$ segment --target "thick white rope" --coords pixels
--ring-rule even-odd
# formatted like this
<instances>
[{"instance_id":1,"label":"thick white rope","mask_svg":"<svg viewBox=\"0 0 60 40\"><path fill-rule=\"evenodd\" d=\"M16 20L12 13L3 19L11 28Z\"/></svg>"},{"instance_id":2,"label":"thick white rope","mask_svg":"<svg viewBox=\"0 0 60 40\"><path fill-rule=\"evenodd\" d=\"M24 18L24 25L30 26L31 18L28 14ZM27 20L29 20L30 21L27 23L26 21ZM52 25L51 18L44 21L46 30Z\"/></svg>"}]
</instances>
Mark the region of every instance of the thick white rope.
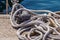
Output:
<instances>
[{"instance_id":1,"label":"thick white rope","mask_svg":"<svg viewBox=\"0 0 60 40\"><path fill-rule=\"evenodd\" d=\"M17 35L20 40L48 40L46 39L50 40L49 39L53 40L51 39L56 40L60 40L59 36L60 38L60 34L58 30L56 29L60 29L60 24L57 22L59 22L57 18L55 17L59 17L60 19L60 15L56 13L60 13L58 12L60 11L54 12L47 10L30 10L25 8L21 5L17 3L16 2L13 6L11 13L10 19L11 21L12 26L16 28L19 28L17 32ZM45 14L47 15L42 14L38 14L34 12L38 12L40 13L43 12L41 13L47 12L45 13L50 13L52 15ZM22 22L18 24L17 21L19 22L20 21ZM50 27L51 22L53 23ZM53 33L54 31L56 35L55 35ZM46 21L47 21L47 23L43 22ZM54 24L55 24L54 27L52 26ZM25 35L24 32L27 32ZM37 34L38 34L38 36L34 35ZM17 19L18 17L19 21ZM19 6L18 8L16 7ZM27 17L27 20L24 19L26 19ZM57 38L55 37L56 36L57 36ZM55 15L55 16L54 17L54 15ZM17 17L16 18L16 16L17 16ZM30 18L28 18L28 17L29 17ZM52 19L53 20L51 20L51 19ZM36 33L35 34L35 32L36 32ZM51 34L51 32L52 32L52 33ZM23 35L24 35L24 36L23 37ZM30 36L31 35L33 36Z\"/></svg>"}]
</instances>

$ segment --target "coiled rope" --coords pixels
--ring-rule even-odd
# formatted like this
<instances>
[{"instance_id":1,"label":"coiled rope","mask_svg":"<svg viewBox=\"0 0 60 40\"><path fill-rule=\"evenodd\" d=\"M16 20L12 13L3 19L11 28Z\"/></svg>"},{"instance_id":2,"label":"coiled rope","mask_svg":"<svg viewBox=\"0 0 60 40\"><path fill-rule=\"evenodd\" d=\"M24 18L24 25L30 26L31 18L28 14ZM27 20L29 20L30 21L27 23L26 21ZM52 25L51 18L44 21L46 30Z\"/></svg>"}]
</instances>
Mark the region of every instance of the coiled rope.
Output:
<instances>
[{"instance_id":1,"label":"coiled rope","mask_svg":"<svg viewBox=\"0 0 60 40\"><path fill-rule=\"evenodd\" d=\"M60 40L59 36L60 38L60 20L59 22L60 18L60 12L59 11L55 12L54 12L47 10L30 10L25 8L21 5L17 3L15 3L12 8L11 14L10 18L12 27L17 28L18 28L17 33L17 37L18 35L19 40ZM49 13L45 15L46 14L37 14L37 12L42 13Z\"/></svg>"}]
</instances>

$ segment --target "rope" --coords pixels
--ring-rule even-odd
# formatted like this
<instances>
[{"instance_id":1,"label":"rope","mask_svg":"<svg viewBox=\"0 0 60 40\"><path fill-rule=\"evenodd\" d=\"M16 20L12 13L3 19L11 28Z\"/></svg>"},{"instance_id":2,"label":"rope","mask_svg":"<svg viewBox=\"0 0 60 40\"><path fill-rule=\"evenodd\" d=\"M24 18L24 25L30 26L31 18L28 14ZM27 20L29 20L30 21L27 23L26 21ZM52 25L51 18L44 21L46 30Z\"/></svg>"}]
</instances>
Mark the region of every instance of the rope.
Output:
<instances>
[{"instance_id":1,"label":"rope","mask_svg":"<svg viewBox=\"0 0 60 40\"><path fill-rule=\"evenodd\" d=\"M21 5L17 3L16 2L13 6L11 13L10 19L12 27L18 28L17 33L17 37L18 35L19 40L60 40L59 36L60 38L60 31L59 33L60 25L59 23L60 21L58 21L60 18L60 13L59 15L60 12L59 11L55 12L54 12L47 10L30 10L25 8ZM44 14L37 14L37 12L42 13ZM45 15L44 13L49 13ZM19 7L18 8L18 6L19 6Z\"/></svg>"}]
</instances>

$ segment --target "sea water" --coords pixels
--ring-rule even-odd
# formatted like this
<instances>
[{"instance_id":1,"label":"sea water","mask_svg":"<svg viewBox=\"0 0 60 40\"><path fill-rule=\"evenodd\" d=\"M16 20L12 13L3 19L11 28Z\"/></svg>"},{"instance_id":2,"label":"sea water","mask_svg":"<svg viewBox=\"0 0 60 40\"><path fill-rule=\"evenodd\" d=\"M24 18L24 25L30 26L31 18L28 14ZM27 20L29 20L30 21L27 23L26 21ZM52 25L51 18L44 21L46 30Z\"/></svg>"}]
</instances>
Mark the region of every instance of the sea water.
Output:
<instances>
[{"instance_id":1,"label":"sea water","mask_svg":"<svg viewBox=\"0 0 60 40\"><path fill-rule=\"evenodd\" d=\"M60 0L25 0L20 3L25 7L29 9L40 10L45 10L56 11L60 11Z\"/></svg>"}]
</instances>

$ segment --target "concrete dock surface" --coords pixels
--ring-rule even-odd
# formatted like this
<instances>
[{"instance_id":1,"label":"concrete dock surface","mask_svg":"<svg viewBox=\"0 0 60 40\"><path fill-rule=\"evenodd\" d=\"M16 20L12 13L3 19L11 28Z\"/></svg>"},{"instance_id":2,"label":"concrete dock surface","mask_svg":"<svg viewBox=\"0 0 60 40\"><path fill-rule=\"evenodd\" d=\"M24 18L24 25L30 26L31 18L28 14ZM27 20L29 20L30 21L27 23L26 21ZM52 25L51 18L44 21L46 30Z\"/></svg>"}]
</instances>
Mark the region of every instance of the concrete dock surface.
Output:
<instances>
[{"instance_id":1,"label":"concrete dock surface","mask_svg":"<svg viewBox=\"0 0 60 40\"><path fill-rule=\"evenodd\" d=\"M12 28L9 17L11 15L0 15L0 40L18 40L18 38L16 34L16 30L13 28Z\"/></svg>"}]
</instances>

